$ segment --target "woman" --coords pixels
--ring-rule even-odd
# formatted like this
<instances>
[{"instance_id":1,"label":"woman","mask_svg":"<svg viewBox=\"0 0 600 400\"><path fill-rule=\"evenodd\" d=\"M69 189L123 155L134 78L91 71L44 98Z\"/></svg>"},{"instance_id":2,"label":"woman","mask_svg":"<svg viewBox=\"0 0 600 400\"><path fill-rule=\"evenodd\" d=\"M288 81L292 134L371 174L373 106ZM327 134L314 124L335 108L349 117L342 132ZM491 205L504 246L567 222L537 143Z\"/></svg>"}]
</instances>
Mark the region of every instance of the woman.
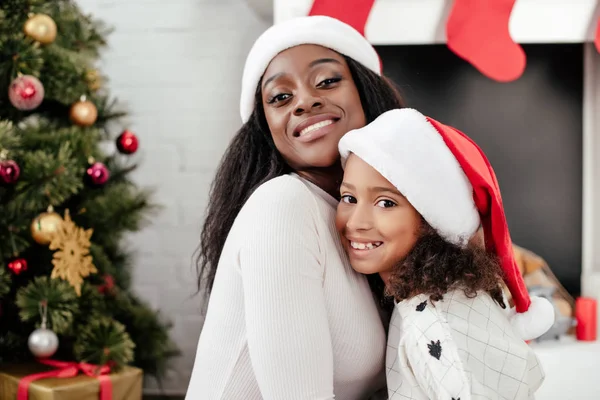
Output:
<instances>
[{"instance_id":1,"label":"woman","mask_svg":"<svg viewBox=\"0 0 600 400\"><path fill-rule=\"evenodd\" d=\"M375 301L382 298L382 282L373 280L374 296L365 277L352 271L335 230L336 197L342 174L337 145L341 137L350 130L362 127L385 111L403 106L399 96L390 84L380 76L380 64L376 52L362 36L348 25L327 16L296 18L271 27L256 41L247 58L242 81L241 113L244 124L226 151L212 186L207 215L201 238L199 265L199 287L211 292L206 318L200 338L187 398L207 400L300 399L364 399L385 386L384 359L387 335Z\"/></svg>"}]
</instances>

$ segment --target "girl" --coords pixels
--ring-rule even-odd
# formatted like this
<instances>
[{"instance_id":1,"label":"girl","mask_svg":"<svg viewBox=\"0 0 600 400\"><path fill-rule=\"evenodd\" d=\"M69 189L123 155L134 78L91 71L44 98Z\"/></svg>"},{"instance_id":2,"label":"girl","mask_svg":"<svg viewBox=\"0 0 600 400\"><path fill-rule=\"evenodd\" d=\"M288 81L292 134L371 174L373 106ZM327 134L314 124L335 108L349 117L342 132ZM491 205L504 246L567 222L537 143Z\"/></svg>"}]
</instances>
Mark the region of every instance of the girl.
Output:
<instances>
[{"instance_id":1,"label":"girl","mask_svg":"<svg viewBox=\"0 0 600 400\"><path fill-rule=\"evenodd\" d=\"M271 27L257 39L249 54L243 71L240 110L243 125L233 139L218 169L211 191L206 220L202 231L199 262L201 290L211 294L187 394L188 400L315 400L363 400L385 385L385 327L366 278L351 268L335 229L335 212L342 172L337 144L340 138L350 130L362 127L385 111L401 107L402 103L393 87L381 76L378 56L368 41L350 26L332 18L316 16L289 20ZM376 298L384 292L373 285Z\"/></svg>"},{"instance_id":2,"label":"girl","mask_svg":"<svg viewBox=\"0 0 600 400\"><path fill-rule=\"evenodd\" d=\"M553 307L545 299L529 297L512 255L511 244L495 174L483 152L464 134L410 109L387 111L366 127L351 131L340 140L339 148L345 170L337 213L336 224L354 270L366 274L379 273L396 302L388 339L387 372L389 399L408 400L531 399L544 379L543 371L534 353L524 341L540 336L553 324ZM516 312L506 312L501 286L503 276L512 295ZM469 242L481 224L483 228L487 251Z\"/></svg>"}]
</instances>

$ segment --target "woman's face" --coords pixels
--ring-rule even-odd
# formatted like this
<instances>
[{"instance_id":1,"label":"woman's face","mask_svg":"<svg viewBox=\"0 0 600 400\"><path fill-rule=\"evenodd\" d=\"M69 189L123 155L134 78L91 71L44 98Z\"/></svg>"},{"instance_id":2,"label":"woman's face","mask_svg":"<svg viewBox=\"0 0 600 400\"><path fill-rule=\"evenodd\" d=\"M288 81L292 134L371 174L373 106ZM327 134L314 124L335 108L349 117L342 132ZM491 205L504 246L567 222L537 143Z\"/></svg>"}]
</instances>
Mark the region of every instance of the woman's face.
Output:
<instances>
[{"instance_id":1,"label":"woman's face","mask_svg":"<svg viewBox=\"0 0 600 400\"><path fill-rule=\"evenodd\" d=\"M345 248L348 253L352 267L358 272L366 274L380 273L385 277L402 260L407 256L417 241L421 224L421 216L401 193L386 179L360 158L351 154L347 161L343 181L340 188L341 200L337 208L336 225Z\"/></svg>"},{"instance_id":2,"label":"woman's face","mask_svg":"<svg viewBox=\"0 0 600 400\"><path fill-rule=\"evenodd\" d=\"M341 137L350 130L365 126L365 117L359 95L349 69L343 57L332 50L316 45L301 45L283 51L272 60L265 72L261 83L262 103L268 125L276 147L290 166L297 172L317 167L330 167L339 160L338 143Z\"/></svg>"}]
</instances>

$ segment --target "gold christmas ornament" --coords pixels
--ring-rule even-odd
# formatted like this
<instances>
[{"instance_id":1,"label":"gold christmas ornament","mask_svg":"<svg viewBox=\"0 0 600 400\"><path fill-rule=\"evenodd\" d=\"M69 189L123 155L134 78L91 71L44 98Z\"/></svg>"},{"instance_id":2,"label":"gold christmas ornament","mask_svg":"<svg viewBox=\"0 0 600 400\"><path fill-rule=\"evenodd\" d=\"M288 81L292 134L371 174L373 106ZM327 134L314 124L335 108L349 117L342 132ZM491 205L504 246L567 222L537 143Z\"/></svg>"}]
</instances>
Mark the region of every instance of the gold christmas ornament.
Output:
<instances>
[{"instance_id":1,"label":"gold christmas ornament","mask_svg":"<svg viewBox=\"0 0 600 400\"><path fill-rule=\"evenodd\" d=\"M81 96L83 97L78 101L73 104L70 109L70 118L72 122L80 126L86 127L94 124L97 118L98 114L96 106L90 101L86 100L85 96Z\"/></svg>"},{"instance_id":2,"label":"gold christmas ornament","mask_svg":"<svg viewBox=\"0 0 600 400\"><path fill-rule=\"evenodd\" d=\"M92 229L85 230L77 226L71 219L68 210L66 210L63 223L58 231L54 236L49 246L50 250L56 250L54 253L52 263L54 267L50 278L60 278L69 282L79 297L81 294L81 287L84 279L92 273L96 273L97 269L93 264L93 259L89 253L89 249L91 244L90 239L93 233Z\"/></svg>"},{"instance_id":3,"label":"gold christmas ornament","mask_svg":"<svg viewBox=\"0 0 600 400\"><path fill-rule=\"evenodd\" d=\"M100 75L98 71L94 69L91 69L86 72L85 77L87 83L90 90L94 91L94 92L100 89L102 84L101 76Z\"/></svg>"},{"instance_id":4,"label":"gold christmas ornament","mask_svg":"<svg viewBox=\"0 0 600 400\"><path fill-rule=\"evenodd\" d=\"M56 39L57 33L57 26L53 19L47 15L43 14L35 14L27 20L24 26L24 31L26 35L43 44L50 44Z\"/></svg>"},{"instance_id":5,"label":"gold christmas ornament","mask_svg":"<svg viewBox=\"0 0 600 400\"><path fill-rule=\"evenodd\" d=\"M49 207L47 212L39 214L31 223L31 234L33 239L38 243L42 245L45 245L50 243L54 235L59 229L63 222L62 216L53 211L52 207Z\"/></svg>"}]
</instances>

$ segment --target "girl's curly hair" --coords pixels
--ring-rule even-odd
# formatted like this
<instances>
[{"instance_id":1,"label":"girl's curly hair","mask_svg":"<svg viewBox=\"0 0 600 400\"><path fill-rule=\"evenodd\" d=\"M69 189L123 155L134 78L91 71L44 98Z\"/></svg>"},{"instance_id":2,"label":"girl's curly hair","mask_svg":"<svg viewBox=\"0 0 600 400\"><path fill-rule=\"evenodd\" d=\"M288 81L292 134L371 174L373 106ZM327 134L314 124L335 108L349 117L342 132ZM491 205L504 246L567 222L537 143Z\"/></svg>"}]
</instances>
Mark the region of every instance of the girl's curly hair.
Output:
<instances>
[{"instance_id":1,"label":"girl's curly hair","mask_svg":"<svg viewBox=\"0 0 600 400\"><path fill-rule=\"evenodd\" d=\"M502 308L506 308L503 298L502 285L503 274L497 257L489 253L477 243L469 243L465 248L445 241L426 221L422 220L420 236L412 250L392 271L386 292L398 302L421 294L429 294L431 301L442 300L444 294L453 290L463 290L467 297L475 297L478 291L486 291Z\"/></svg>"}]
</instances>

